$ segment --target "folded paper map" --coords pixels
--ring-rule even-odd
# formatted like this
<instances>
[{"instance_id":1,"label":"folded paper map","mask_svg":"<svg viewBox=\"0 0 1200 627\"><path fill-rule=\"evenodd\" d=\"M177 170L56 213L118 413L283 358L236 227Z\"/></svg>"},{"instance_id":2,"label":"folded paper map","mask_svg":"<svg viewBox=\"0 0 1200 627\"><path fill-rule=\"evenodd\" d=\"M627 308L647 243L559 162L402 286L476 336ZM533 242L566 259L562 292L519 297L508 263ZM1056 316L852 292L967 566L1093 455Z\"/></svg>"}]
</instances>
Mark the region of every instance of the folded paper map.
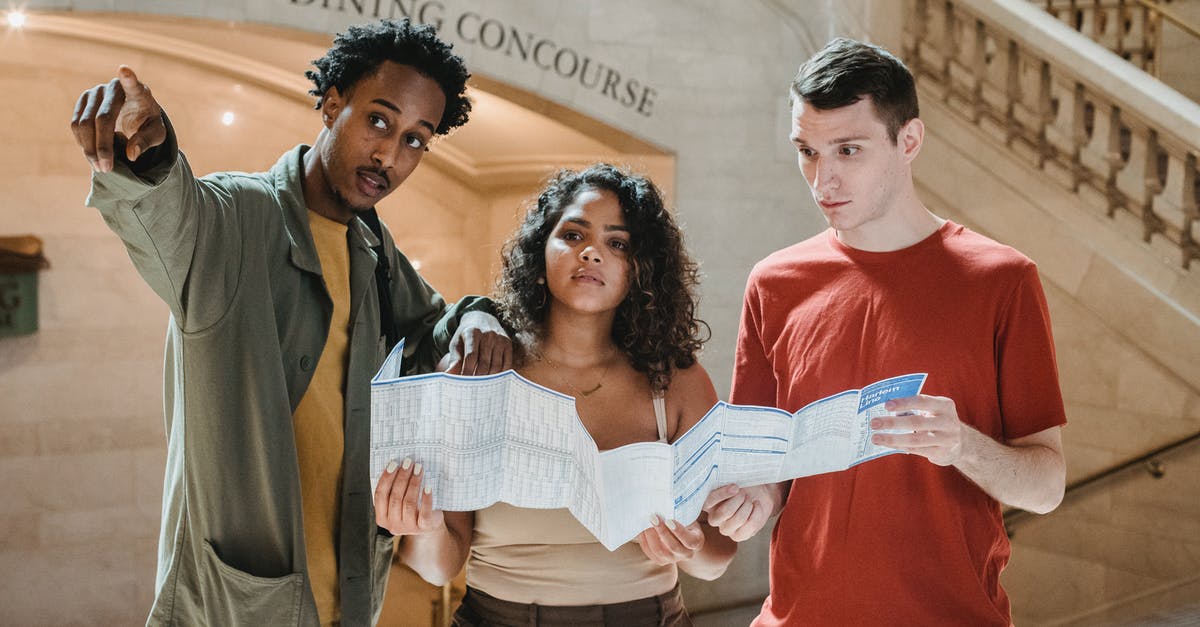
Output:
<instances>
[{"instance_id":1,"label":"folded paper map","mask_svg":"<svg viewBox=\"0 0 1200 627\"><path fill-rule=\"evenodd\" d=\"M476 511L500 501L527 508L566 508L610 551L647 529L652 514L687 525L696 520L709 491L729 483L750 486L840 470L897 451L870 443L869 419L887 413L882 406L888 399L918 395L927 375L908 373L818 400L793 413L774 408L717 403L699 422L672 443L643 442L600 452L578 417L573 398L527 380L512 370L489 376L471 377L437 373L400 378L403 342L389 356L372 382L371 471L372 489L389 461L409 458L424 465L424 485L432 487L433 507L449 511Z\"/></svg>"}]
</instances>

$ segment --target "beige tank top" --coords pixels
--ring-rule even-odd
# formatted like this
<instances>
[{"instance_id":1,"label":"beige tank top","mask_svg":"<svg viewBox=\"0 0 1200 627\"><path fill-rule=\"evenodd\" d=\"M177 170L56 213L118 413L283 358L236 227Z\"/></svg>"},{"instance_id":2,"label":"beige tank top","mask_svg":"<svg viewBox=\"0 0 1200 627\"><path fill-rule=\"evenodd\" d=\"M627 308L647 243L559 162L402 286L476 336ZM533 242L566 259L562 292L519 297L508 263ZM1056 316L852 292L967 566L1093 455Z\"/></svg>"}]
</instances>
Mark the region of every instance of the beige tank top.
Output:
<instances>
[{"instance_id":1,"label":"beige tank top","mask_svg":"<svg viewBox=\"0 0 1200 627\"><path fill-rule=\"evenodd\" d=\"M662 594L674 588L678 579L675 565L658 566L646 557L637 543L630 541L610 553L567 509L539 510L515 507L504 502L476 512L471 552L467 564L467 584L494 597L513 602L546 605L584 605L616 603ZM665 399L659 395L653 399L659 442L667 442Z\"/></svg>"}]
</instances>

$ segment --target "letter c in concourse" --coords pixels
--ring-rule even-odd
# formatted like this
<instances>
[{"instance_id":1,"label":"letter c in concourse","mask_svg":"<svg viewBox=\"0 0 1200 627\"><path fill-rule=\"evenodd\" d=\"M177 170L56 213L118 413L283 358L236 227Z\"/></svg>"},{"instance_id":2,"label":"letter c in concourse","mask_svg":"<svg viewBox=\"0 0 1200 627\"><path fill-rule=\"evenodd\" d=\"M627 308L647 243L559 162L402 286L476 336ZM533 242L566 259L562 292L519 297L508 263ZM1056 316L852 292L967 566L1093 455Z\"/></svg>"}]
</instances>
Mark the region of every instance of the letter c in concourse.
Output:
<instances>
[{"instance_id":1,"label":"letter c in concourse","mask_svg":"<svg viewBox=\"0 0 1200 627\"><path fill-rule=\"evenodd\" d=\"M543 47L547 46L553 49L557 47L551 40L543 39L538 41L533 48L533 58L535 65L546 71L553 69L553 67L550 63L542 61L540 53Z\"/></svg>"}]
</instances>

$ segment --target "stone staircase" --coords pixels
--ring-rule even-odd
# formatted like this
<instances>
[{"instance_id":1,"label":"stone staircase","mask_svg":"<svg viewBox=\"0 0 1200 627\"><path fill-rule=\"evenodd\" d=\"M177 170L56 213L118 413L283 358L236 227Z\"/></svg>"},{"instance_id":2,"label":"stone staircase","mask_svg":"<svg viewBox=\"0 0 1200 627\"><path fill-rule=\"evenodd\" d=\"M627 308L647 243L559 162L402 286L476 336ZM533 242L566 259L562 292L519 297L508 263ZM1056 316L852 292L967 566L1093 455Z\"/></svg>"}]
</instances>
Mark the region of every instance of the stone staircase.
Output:
<instances>
[{"instance_id":1,"label":"stone staircase","mask_svg":"<svg viewBox=\"0 0 1200 627\"><path fill-rule=\"evenodd\" d=\"M922 196L933 210L1022 250L1039 263L1052 313L1061 377L1070 422L1064 434L1071 489L1061 509L1043 518L1009 512L1015 557L1005 576L1017 624L1050 625L1153 622L1171 612L1186 617L1200 605L1200 445L1200 240L1199 106L1045 11L1041 4L1015 0L909 0L902 53L917 77L928 137L916 170Z\"/></svg>"}]
</instances>

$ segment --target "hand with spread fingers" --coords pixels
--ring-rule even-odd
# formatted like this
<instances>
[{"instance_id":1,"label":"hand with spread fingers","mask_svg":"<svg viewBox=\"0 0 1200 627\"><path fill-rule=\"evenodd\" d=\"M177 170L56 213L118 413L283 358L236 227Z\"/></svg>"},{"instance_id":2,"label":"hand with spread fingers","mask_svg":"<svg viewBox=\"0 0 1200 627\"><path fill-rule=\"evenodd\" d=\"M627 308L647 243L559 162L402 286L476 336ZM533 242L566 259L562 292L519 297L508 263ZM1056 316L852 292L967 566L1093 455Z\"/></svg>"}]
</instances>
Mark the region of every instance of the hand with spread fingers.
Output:
<instances>
[{"instance_id":1,"label":"hand with spread fingers","mask_svg":"<svg viewBox=\"0 0 1200 627\"><path fill-rule=\"evenodd\" d=\"M161 108L152 95L149 87L141 83L132 69L122 64L118 70L118 76L104 84L97 85L81 94L76 104L71 123L73 135L95 172L109 172L114 168L115 151L123 149L123 158L132 163L147 151L163 143L167 136Z\"/></svg>"},{"instance_id":2,"label":"hand with spread fingers","mask_svg":"<svg viewBox=\"0 0 1200 627\"><path fill-rule=\"evenodd\" d=\"M480 311L472 311L463 315L456 331L450 342L450 351L442 361L447 373L477 376L498 373L512 368L512 341L500 323L493 315Z\"/></svg>"},{"instance_id":3,"label":"hand with spread fingers","mask_svg":"<svg viewBox=\"0 0 1200 627\"><path fill-rule=\"evenodd\" d=\"M885 405L885 409L901 415L876 417L871 422L871 429L876 430L893 431L893 433L872 433L872 443L925 457L931 462L940 466L948 466L957 463L964 455L964 446L970 437L969 430L959 418L954 401L949 398L924 395L890 400Z\"/></svg>"},{"instance_id":4,"label":"hand with spread fingers","mask_svg":"<svg viewBox=\"0 0 1200 627\"><path fill-rule=\"evenodd\" d=\"M445 527L443 511L432 509L432 493L428 485L422 490L422 465L406 458L401 464L391 461L380 477L374 495L374 503L377 525L397 536L431 533Z\"/></svg>"},{"instance_id":5,"label":"hand with spread fingers","mask_svg":"<svg viewBox=\"0 0 1200 627\"><path fill-rule=\"evenodd\" d=\"M645 555L654 563L660 565L668 565L691 559L701 550L705 543L705 537L700 520L685 526L673 520L665 520L657 516L651 516L651 526L643 531L636 539Z\"/></svg>"}]
</instances>

